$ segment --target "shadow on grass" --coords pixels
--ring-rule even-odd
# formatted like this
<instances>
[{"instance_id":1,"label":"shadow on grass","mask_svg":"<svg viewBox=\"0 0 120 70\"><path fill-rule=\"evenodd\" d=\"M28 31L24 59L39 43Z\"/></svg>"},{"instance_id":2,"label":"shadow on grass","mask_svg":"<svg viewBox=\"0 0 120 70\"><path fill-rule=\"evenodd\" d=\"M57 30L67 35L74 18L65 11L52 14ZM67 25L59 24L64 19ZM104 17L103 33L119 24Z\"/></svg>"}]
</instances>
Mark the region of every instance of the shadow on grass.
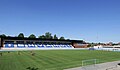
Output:
<instances>
[{"instance_id":1,"label":"shadow on grass","mask_svg":"<svg viewBox=\"0 0 120 70\"><path fill-rule=\"evenodd\" d=\"M38 70L39 68L32 67L28 67L25 69L32 70Z\"/></svg>"}]
</instances>

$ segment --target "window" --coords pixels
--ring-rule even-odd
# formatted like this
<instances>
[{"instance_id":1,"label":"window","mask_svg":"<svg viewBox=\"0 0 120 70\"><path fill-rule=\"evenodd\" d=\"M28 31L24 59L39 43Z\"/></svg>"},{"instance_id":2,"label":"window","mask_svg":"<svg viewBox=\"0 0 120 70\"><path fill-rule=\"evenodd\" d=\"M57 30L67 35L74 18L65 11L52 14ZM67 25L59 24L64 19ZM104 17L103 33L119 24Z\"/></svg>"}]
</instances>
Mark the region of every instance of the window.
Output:
<instances>
[{"instance_id":1,"label":"window","mask_svg":"<svg viewBox=\"0 0 120 70\"><path fill-rule=\"evenodd\" d=\"M27 44L33 44L33 42L31 41L26 41Z\"/></svg>"},{"instance_id":2,"label":"window","mask_svg":"<svg viewBox=\"0 0 120 70\"><path fill-rule=\"evenodd\" d=\"M24 44L24 41L16 41L17 44Z\"/></svg>"},{"instance_id":3,"label":"window","mask_svg":"<svg viewBox=\"0 0 120 70\"><path fill-rule=\"evenodd\" d=\"M14 43L14 41L5 41L5 43Z\"/></svg>"}]
</instances>

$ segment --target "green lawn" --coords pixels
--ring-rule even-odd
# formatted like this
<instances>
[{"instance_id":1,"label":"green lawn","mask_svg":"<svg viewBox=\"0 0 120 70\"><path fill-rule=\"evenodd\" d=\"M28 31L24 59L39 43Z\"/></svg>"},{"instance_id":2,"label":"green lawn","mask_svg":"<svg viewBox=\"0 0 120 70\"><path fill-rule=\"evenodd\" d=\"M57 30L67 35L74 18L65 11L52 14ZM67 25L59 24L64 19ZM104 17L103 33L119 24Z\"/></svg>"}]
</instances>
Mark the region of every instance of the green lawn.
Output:
<instances>
[{"instance_id":1,"label":"green lawn","mask_svg":"<svg viewBox=\"0 0 120 70\"><path fill-rule=\"evenodd\" d=\"M3 56L0 56L0 70L29 70L25 68L31 67L31 68L35 67L33 68L38 68L38 70L62 70L68 68L77 67L81 66L81 62L82 60L93 59L99 59L99 63L113 61L120 60L120 52L116 52L104 51L97 51L81 50L42 50L38 51L33 51L36 53L35 56L31 56L30 52L29 51L25 51L21 52L21 55L18 55L17 52L13 52L7 53L8 52L3 52Z\"/></svg>"}]
</instances>

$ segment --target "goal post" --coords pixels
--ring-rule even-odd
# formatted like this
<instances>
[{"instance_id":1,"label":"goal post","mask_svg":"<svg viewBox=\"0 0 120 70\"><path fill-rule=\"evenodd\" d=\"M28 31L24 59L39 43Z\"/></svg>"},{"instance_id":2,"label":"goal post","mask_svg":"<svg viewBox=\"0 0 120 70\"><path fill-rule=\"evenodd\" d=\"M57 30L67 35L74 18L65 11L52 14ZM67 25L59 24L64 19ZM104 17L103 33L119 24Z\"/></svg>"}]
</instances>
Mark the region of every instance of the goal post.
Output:
<instances>
[{"instance_id":1,"label":"goal post","mask_svg":"<svg viewBox=\"0 0 120 70\"><path fill-rule=\"evenodd\" d=\"M99 68L96 64L100 63L99 62L99 60L97 59L89 59L87 60L82 60L82 69L85 70L98 70Z\"/></svg>"},{"instance_id":2,"label":"goal post","mask_svg":"<svg viewBox=\"0 0 120 70\"><path fill-rule=\"evenodd\" d=\"M96 65L99 61L98 59L89 59L87 60L82 60L82 66L92 65Z\"/></svg>"}]
</instances>

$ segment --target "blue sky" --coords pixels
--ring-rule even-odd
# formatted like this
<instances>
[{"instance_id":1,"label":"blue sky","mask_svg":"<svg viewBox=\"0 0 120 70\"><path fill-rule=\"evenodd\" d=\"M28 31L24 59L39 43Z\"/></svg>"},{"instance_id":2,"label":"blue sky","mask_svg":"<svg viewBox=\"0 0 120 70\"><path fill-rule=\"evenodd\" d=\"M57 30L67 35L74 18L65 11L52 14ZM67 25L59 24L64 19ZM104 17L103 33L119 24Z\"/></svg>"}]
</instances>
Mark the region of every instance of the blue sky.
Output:
<instances>
[{"instance_id":1,"label":"blue sky","mask_svg":"<svg viewBox=\"0 0 120 70\"><path fill-rule=\"evenodd\" d=\"M33 33L34 34L37 36L42 35L46 32L50 32L54 35L55 34L57 34L58 37L63 36L66 38L73 39L81 40L82 39L88 42L120 42L120 0L0 0L0 34L3 34L15 36L22 32L23 34L24 32L25 36L28 36Z\"/></svg>"}]
</instances>

